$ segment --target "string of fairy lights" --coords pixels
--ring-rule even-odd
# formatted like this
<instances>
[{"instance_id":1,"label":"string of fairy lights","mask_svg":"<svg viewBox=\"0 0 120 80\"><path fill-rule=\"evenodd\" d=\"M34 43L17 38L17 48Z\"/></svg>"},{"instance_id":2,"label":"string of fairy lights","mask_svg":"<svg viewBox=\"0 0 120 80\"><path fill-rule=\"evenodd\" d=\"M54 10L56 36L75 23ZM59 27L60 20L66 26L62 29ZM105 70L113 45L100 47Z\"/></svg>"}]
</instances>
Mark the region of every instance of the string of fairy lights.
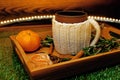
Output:
<instances>
[{"instance_id":1,"label":"string of fairy lights","mask_svg":"<svg viewBox=\"0 0 120 80\"><path fill-rule=\"evenodd\" d=\"M36 20L48 19L52 19L52 18L56 16L54 15L42 15L40 16L36 16L24 17L12 19L1 21L0 22L0 26L2 26L14 23L19 22L29 21ZM99 21L109 22L118 23L120 24L120 19L111 18L98 16L88 16L88 18L91 18L96 20Z\"/></svg>"}]
</instances>

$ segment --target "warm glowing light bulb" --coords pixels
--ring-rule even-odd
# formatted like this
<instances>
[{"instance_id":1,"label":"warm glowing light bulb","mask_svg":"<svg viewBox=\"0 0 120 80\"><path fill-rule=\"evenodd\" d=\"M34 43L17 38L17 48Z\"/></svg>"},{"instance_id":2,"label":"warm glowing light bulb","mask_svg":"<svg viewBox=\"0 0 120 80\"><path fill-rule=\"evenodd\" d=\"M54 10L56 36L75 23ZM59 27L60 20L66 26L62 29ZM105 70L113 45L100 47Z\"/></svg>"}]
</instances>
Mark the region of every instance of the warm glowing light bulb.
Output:
<instances>
[{"instance_id":1,"label":"warm glowing light bulb","mask_svg":"<svg viewBox=\"0 0 120 80\"><path fill-rule=\"evenodd\" d=\"M30 20L32 20L37 19L35 20L39 19L37 20L42 19L47 19L54 18L56 16L54 15L43 15L39 16L35 16L25 17L13 19L1 21L0 23L0 27L2 25L4 25L16 22L20 22ZM106 17L94 16L88 16L88 19L94 19L99 21L103 21L110 22L120 23L120 19L110 18Z\"/></svg>"}]
</instances>

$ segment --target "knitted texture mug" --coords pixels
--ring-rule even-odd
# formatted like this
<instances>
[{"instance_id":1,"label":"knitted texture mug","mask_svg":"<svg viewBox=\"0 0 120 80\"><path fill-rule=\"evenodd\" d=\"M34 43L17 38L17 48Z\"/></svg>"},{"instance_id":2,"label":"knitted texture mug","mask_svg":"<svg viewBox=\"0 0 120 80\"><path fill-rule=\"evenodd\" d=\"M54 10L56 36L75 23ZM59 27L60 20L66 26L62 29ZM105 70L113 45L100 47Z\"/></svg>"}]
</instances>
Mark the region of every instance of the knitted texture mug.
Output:
<instances>
[{"instance_id":1,"label":"knitted texture mug","mask_svg":"<svg viewBox=\"0 0 120 80\"><path fill-rule=\"evenodd\" d=\"M61 54L76 54L85 47L92 46L96 44L100 36L100 27L99 25L95 20L91 19L87 19L87 14L86 12L78 11L60 11L55 14L55 18L53 18L52 23L52 30L54 43L56 51ZM90 43L91 37L92 29L92 25L96 31L96 33L94 38Z\"/></svg>"}]
</instances>

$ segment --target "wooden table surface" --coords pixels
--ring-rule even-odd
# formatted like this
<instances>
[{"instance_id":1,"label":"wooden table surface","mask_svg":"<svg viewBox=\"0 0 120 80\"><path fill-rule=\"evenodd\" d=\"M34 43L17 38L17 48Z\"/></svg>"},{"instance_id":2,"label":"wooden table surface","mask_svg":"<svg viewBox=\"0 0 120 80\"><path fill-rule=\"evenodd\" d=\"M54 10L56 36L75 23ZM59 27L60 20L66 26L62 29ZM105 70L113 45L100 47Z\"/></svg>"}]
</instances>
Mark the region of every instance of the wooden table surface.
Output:
<instances>
[{"instance_id":1,"label":"wooden table surface","mask_svg":"<svg viewBox=\"0 0 120 80\"><path fill-rule=\"evenodd\" d=\"M14 18L26 16L40 15L43 14L53 14L57 11L62 10L80 10L88 12L90 15L105 16L109 17L120 18L120 12L119 10L120 4L119 0L107 0L109 1L101 0L91 0L87 1L83 0L58 0L60 1L52 0L11 0L13 1L9 0L0 0L0 21L3 20Z\"/></svg>"}]
</instances>

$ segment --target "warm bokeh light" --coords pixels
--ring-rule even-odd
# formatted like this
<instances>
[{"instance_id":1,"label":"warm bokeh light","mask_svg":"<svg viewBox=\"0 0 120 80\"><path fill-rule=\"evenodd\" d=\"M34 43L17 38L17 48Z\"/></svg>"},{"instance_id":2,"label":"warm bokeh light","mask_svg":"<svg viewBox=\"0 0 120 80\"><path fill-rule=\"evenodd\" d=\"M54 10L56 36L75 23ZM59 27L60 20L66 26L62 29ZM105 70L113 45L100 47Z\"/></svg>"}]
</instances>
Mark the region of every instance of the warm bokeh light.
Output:
<instances>
[{"instance_id":1,"label":"warm bokeh light","mask_svg":"<svg viewBox=\"0 0 120 80\"><path fill-rule=\"evenodd\" d=\"M1 26L13 23L18 22L22 22L26 21L35 20L47 19L51 19L55 16L53 15L43 15L41 16L35 16L25 17L13 19L1 21L0 23L0 27ZM99 21L112 22L116 23L120 23L120 19L111 18L98 16L88 16L88 18L91 18Z\"/></svg>"}]
</instances>

